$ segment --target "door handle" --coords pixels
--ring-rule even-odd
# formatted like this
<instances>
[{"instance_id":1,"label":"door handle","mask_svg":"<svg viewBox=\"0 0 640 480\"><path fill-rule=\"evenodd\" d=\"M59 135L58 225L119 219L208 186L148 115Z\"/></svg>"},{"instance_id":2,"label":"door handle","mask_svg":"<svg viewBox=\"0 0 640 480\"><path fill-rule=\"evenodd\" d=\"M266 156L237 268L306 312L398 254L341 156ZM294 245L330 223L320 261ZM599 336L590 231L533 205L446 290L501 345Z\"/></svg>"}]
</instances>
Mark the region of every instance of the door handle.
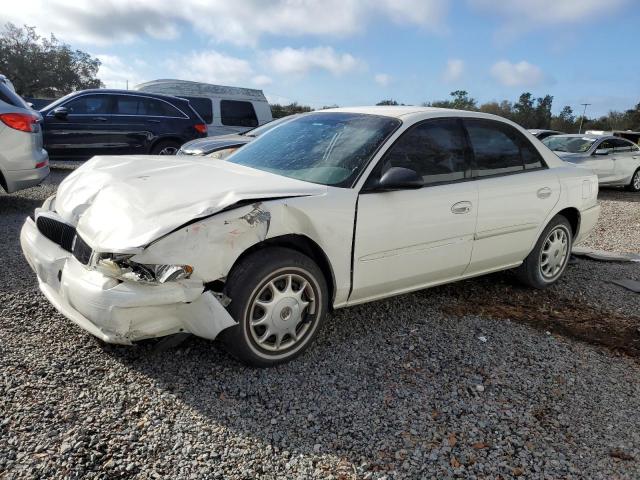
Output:
<instances>
[{"instance_id":1,"label":"door handle","mask_svg":"<svg viewBox=\"0 0 640 480\"><path fill-rule=\"evenodd\" d=\"M540 188L537 192L537 197L541 199L545 199L551 196L552 192L551 188L547 187L542 187L544 188Z\"/></svg>"},{"instance_id":2,"label":"door handle","mask_svg":"<svg viewBox=\"0 0 640 480\"><path fill-rule=\"evenodd\" d=\"M107 120L107 118L105 117L94 117L93 120L96 121L106 122Z\"/></svg>"},{"instance_id":3,"label":"door handle","mask_svg":"<svg viewBox=\"0 0 640 480\"><path fill-rule=\"evenodd\" d=\"M156 119L148 119L147 121L150 123L161 123L161 121Z\"/></svg>"},{"instance_id":4,"label":"door handle","mask_svg":"<svg viewBox=\"0 0 640 480\"><path fill-rule=\"evenodd\" d=\"M455 214L465 214L470 212L472 208L472 203L468 201L462 201L454 204L451 208L451 212Z\"/></svg>"}]
</instances>

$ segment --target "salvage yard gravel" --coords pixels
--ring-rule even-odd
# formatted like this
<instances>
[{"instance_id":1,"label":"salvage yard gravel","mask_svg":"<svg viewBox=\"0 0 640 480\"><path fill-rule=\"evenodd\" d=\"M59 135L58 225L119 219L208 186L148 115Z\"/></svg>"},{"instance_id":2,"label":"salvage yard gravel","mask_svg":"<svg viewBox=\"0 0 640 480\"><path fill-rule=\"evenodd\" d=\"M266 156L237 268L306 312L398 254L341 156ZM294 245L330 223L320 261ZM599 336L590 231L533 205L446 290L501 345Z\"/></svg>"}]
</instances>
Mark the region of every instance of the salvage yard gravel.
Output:
<instances>
[{"instance_id":1,"label":"salvage yard gravel","mask_svg":"<svg viewBox=\"0 0 640 480\"><path fill-rule=\"evenodd\" d=\"M81 478L264 479L519 478L640 479L640 338L640 296L608 281L613 278L640 279L640 264L577 260L569 265L564 279L548 290L532 292L517 285L508 272L338 311L331 315L313 347L292 363L265 370L247 368L234 361L215 343L191 337L174 348L162 349L158 340L125 347L103 344L59 315L42 296L20 251L18 235L23 219L49 195L67 172L55 170L45 184L13 195L0 195L0 233L2 240L0 286L0 478ZM588 246L598 249L639 252L638 237L629 208L640 204L618 192L602 191L603 217ZM617 344L602 339L617 335L628 339Z\"/></svg>"}]
</instances>

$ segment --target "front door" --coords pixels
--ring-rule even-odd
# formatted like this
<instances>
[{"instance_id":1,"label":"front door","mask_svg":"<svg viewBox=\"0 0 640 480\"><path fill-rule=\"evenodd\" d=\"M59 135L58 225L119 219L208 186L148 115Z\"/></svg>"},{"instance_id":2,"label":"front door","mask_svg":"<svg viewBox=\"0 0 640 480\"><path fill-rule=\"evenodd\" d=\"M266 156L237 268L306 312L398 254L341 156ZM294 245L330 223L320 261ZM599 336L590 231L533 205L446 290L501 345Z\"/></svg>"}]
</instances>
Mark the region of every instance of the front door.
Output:
<instances>
[{"instance_id":1,"label":"front door","mask_svg":"<svg viewBox=\"0 0 640 480\"><path fill-rule=\"evenodd\" d=\"M598 177L599 183L606 183L611 182L614 176L615 169L614 148L612 140L604 140L597 145L588 159L579 166L582 166L591 169Z\"/></svg>"},{"instance_id":2,"label":"front door","mask_svg":"<svg viewBox=\"0 0 640 480\"><path fill-rule=\"evenodd\" d=\"M471 257L477 212L478 196L476 182L470 180L468 153L461 123L455 119L436 119L426 121L412 127L397 140L379 162L358 199L353 266L353 289L349 299L350 304L363 302L370 299L422 288L432 284L459 277L466 269ZM402 167L412 169L422 176L425 184L422 188L410 190L382 191L376 189L376 181L391 167Z\"/></svg>"}]
</instances>

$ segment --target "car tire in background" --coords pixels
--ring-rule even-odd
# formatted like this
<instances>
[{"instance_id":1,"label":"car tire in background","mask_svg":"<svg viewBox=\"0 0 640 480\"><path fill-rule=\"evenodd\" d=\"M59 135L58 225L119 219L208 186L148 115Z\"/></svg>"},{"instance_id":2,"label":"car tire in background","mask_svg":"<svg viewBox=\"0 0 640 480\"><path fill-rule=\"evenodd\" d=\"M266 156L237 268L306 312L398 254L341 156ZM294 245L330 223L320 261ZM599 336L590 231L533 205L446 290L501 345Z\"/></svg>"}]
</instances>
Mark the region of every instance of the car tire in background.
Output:
<instances>
[{"instance_id":1,"label":"car tire in background","mask_svg":"<svg viewBox=\"0 0 640 480\"><path fill-rule=\"evenodd\" d=\"M630 184L626 187L627 190L633 192L640 192L640 168L638 168L634 173L631 179L631 180Z\"/></svg>"},{"instance_id":2,"label":"car tire in background","mask_svg":"<svg viewBox=\"0 0 640 480\"><path fill-rule=\"evenodd\" d=\"M545 228L532 251L516 271L519 280L526 285L539 289L545 288L556 282L562 275L568 263L571 254L573 238L572 229L566 217L557 214Z\"/></svg>"},{"instance_id":3,"label":"car tire in background","mask_svg":"<svg viewBox=\"0 0 640 480\"><path fill-rule=\"evenodd\" d=\"M160 141L153 146L150 153L153 155L176 155L181 145L177 142L169 140Z\"/></svg>"},{"instance_id":4,"label":"car tire in background","mask_svg":"<svg viewBox=\"0 0 640 480\"><path fill-rule=\"evenodd\" d=\"M225 294L232 300L227 309L238 324L223 331L220 337L227 351L236 358L246 364L258 367L268 367L289 361L301 354L313 340L321 326L328 310L328 290L326 280L320 268L309 257L291 249L279 247L268 247L247 255L229 274L225 287Z\"/></svg>"}]
</instances>

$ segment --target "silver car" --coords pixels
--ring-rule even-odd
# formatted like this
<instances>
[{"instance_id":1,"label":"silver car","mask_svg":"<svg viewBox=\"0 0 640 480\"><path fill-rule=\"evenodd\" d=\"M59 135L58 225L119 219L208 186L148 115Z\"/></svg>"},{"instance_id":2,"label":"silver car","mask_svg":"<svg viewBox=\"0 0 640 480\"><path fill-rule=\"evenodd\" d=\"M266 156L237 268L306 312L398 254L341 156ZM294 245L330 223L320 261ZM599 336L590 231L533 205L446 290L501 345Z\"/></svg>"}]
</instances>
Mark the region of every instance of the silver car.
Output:
<instances>
[{"instance_id":1,"label":"silver car","mask_svg":"<svg viewBox=\"0 0 640 480\"><path fill-rule=\"evenodd\" d=\"M49 173L49 160L47 152L43 148L43 142L41 126L41 115L29 107L23 99L19 96L2 80L0 86L0 185L9 193L39 184Z\"/></svg>"},{"instance_id":2,"label":"silver car","mask_svg":"<svg viewBox=\"0 0 640 480\"><path fill-rule=\"evenodd\" d=\"M587 134L572 134L551 136L544 139L543 143L564 160L593 170L598 176L599 184L605 186L623 186L634 192L640 192L640 146L628 140L618 137Z\"/></svg>"}]
</instances>

